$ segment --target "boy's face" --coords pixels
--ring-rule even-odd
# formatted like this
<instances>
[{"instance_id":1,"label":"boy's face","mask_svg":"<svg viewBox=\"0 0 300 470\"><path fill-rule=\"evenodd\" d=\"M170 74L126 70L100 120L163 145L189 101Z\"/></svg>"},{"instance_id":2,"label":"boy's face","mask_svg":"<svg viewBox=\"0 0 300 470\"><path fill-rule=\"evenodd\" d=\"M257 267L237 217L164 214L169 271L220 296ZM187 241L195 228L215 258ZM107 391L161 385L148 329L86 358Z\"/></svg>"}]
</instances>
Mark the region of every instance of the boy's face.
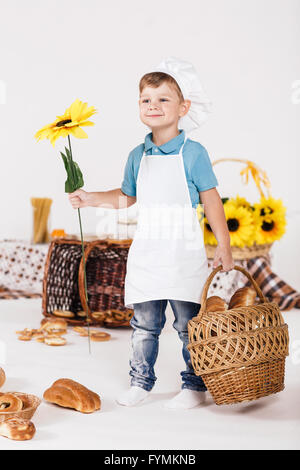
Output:
<instances>
[{"instance_id":1,"label":"boy's face","mask_svg":"<svg viewBox=\"0 0 300 470\"><path fill-rule=\"evenodd\" d=\"M191 100L185 100L181 104L178 95L175 90L166 83L161 84L158 88L147 86L143 88L139 101L140 117L142 122L152 129L153 128L158 129L173 126L177 126L179 118L185 115L188 111L191 104Z\"/></svg>"}]
</instances>

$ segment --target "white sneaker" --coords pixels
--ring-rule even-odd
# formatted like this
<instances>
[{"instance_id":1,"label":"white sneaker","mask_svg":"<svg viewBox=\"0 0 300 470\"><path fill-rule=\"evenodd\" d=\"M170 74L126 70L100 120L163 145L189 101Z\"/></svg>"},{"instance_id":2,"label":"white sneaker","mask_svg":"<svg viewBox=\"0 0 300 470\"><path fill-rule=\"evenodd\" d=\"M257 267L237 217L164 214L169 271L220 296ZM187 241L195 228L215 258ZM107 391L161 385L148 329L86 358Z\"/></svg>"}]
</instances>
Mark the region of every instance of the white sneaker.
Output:
<instances>
[{"instance_id":1,"label":"white sneaker","mask_svg":"<svg viewBox=\"0 0 300 470\"><path fill-rule=\"evenodd\" d=\"M141 402L147 397L150 392L147 391L140 387L136 386L131 386L129 389L124 392L118 397L116 398L116 402L121 405L126 406L134 406Z\"/></svg>"},{"instance_id":2,"label":"white sneaker","mask_svg":"<svg viewBox=\"0 0 300 470\"><path fill-rule=\"evenodd\" d=\"M182 389L175 397L164 404L164 407L170 409L188 409L193 408L200 405L204 403L206 398L206 392L202 391L198 391L187 389Z\"/></svg>"}]
</instances>

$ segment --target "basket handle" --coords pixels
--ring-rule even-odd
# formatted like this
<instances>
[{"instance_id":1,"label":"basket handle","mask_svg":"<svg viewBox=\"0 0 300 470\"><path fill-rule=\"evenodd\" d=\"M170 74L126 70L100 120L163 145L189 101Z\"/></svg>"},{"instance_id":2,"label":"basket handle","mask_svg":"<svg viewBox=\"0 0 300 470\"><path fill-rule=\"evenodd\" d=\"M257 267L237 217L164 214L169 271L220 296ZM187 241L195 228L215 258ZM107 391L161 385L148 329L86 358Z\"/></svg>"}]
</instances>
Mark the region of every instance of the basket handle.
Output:
<instances>
[{"instance_id":1,"label":"basket handle","mask_svg":"<svg viewBox=\"0 0 300 470\"><path fill-rule=\"evenodd\" d=\"M99 248L104 249L111 245L118 245L121 247L126 247L131 245L132 239L120 240L111 239L107 238L102 240L96 240L88 243L84 251L86 265L88 257L91 252L95 247ZM91 312L88 305L86 301L84 283L84 273L83 256L80 262L78 274L79 296L84 311L87 312L88 316L91 317Z\"/></svg>"},{"instance_id":2,"label":"basket handle","mask_svg":"<svg viewBox=\"0 0 300 470\"><path fill-rule=\"evenodd\" d=\"M246 167L240 172L241 176L245 173L246 181L246 185L248 182L248 171L251 175L259 192L261 197L265 197L263 192L261 188L261 182L265 187L269 198L270 196L270 189L271 185L268 177L265 171L263 171L260 167L250 160L233 158L222 158L212 162L212 166L218 163L226 161L230 161L237 162L246 163Z\"/></svg>"},{"instance_id":3,"label":"basket handle","mask_svg":"<svg viewBox=\"0 0 300 470\"><path fill-rule=\"evenodd\" d=\"M90 316L91 312L88 305L86 301L85 293L84 278L84 270L83 257L82 257L80 262L78 274L79 295L81 303L82 306L84 311L87 312L88 316ZM85 261L86 265L87 264L87 260L90 253L95 247L102 248L106 248L108 245L106 241L105 240L101 241L97 240L96 241L88 242L88 243L84 251Z\"/></svg>"},{"instance_id":4,"label":"basket handle","mask_svg":"<svg viewBox=\"0 0 300 470\"><path fill-rule=\"evenodd\" d=\"M206 303L208 290L213 278L223 267L224 266L220 265L214 269L210 274L205 283L204 286L201 297L201 307L199 312L197 316L201 317L205 311L206 307ZM236 265L235 265L233 269L235 269L243 273L252 283L259 297L262 302L263 303L267 302L267 299L266 299L257 283L248 271L246 271L243 267Z\"/></svg>"}]
</instances>

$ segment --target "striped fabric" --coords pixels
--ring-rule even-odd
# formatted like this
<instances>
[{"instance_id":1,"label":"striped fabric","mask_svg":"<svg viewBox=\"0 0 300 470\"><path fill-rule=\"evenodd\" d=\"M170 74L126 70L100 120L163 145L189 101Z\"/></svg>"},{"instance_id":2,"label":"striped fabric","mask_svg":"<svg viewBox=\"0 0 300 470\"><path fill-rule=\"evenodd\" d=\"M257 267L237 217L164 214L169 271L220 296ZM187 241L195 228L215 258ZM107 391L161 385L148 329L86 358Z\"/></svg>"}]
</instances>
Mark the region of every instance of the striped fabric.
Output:
<instances>
[{"instance_id":1,"label":"striped fabric","mask_svg":"<svg viewBox=\"0 0 300 470\"><path fill-rule=\"evenodd\" d=\"M277 303L281 311L286 311L295 308L300 308L300 294L296 291L271 270L271 260L269 255L253 258L247 261L247 268L246 268L258 284L266 298L270 301ZM252 286L251 282L247 281L243 286Z\"/></svg>"}]
</instances>

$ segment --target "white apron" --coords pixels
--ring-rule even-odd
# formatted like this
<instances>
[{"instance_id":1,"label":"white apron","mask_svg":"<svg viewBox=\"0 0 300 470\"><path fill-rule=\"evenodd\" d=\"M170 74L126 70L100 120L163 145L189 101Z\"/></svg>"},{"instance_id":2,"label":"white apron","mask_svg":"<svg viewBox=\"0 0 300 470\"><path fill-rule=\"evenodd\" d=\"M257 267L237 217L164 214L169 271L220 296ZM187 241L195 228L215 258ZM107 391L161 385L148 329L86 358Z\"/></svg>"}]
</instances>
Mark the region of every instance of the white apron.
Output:
<instances>
[{"instance_id":1,"label":"white apron","mask_svg":"<svg viewBox=\"0 0 300 470\"><path fill-rule=\"evenodd\" d=\"M137 181L137 188L138 224L128 254L125 286L124 305L128 308L133 308L133 304L152 300L169 299L194 302L199 304L203 286L208 276L208 265L202 230L197 215L196 209L192 207L184 166L182 152L187 136L179 152L175 155L146 155L145 150L141 161Z\"/></svg>"}]
</instances>

